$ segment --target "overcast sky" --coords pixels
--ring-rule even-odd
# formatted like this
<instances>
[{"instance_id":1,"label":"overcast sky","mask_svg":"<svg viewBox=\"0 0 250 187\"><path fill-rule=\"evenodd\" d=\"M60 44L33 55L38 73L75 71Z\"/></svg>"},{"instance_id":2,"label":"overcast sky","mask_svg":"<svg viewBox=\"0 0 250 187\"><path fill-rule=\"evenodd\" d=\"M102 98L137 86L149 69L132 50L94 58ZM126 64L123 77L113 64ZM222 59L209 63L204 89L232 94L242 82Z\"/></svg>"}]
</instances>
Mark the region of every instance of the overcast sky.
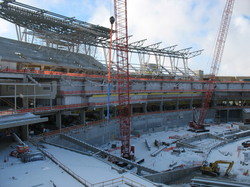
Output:
<instances>
[{"instance_id":1,"label":"overcast sky","mask_svg":"<svg viewBox=\"0 0 250 187\"><path fill-rule=\"evenodd\" d=\"M128 4L128 19L129 35L133 35L130 42L143 39L147 39L145 45L151 44L162 41L161 48L177 44L176 50L191 47L191 51L204 49L203 53L199 56L189 60L189 67L193 70L201 69L209 73L214 49L215 41L218 32L222 14L226 0L127 0ZM234 10L219 72L220 76L250 76L250 0L235 0ZM103 26L110 27L109 18L113 13L113 0L23 0L17 1L71 17L75 17L78 19ZM16 38L14 25L0 19L0 36L17 39Z\"/></svg>"}]
</instances>

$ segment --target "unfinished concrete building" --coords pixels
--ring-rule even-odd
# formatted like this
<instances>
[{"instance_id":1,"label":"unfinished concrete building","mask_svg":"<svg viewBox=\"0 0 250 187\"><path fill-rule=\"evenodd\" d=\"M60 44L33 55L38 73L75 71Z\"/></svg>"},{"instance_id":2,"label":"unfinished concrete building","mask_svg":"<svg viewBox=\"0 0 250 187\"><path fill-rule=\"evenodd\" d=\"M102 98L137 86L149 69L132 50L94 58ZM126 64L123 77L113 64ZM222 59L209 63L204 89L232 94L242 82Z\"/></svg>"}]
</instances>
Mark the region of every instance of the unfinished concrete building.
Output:
<instances>
[{"instance_id":1,"label":"unfinished concrete building","mask_svg":"<svg viewBox=\"0 0 250 187\"><path fill-rule=\"evenodd\" d=\"M110 105L110 112L111 118L107 121L107 85L109 38L110 29L94 25L16 2L5 1L1 4L0 17L16 24L18 41L0 37L0 127L1 137L11 132L16 132L24 139L38 135L51 135L78 129L86 133L79 138L85 142L95 146L103 144L119 138L120 131L117 116L118 99L117 94L116 66L112 65L112 73ZM188 60L202 53L202 50L190 51L192 48L176 49L177 45L170 46L163 48L158 43L147 46L144 45L145 39L129 43L129 54L137 57L137 63L130 62L130 95L131 135L140 135L150 132L156 132L178 127L189 124L193 117L193 108L201 108L204 94L207 90L208 83L201 71L193 71L188 66ZM249 122L246 114L250 105L250 83L248 77L216 77L216 87L206 120L213 123L240 121Z\"/></svg>"},{"instance_id":2,"label":"unfinished concrete building","mask_svg":"<svg viewBox=\"0 0 250 187\"><path fill-rule=\"evenodd\" d=\"M1 17L16 24L18 41L1 38L1 97L1 114L24 114L28 112L40 116L40 120L34 122L38 123L47 119L52 123L48 127L45 122L40 129L38 124L36 134L42 133L42 129L53 130L75 125L100 124L106 124L107 108L107 63L109 43L109 29L48 12L39 12L40 9L14 2L15 3L2 3L1 12ZM160 128L164 129L186 124L192 119L192 107L201 107L203 95L207 87L207 83L201 72L194 72L188 66L188 59L201 54L202 50L190 52L190 48L176 50L176 45L159 50L159 43L148 46L143 46L144 40L129 43L129 54L138 55L139 65L131 63L131 98L132 132L141 133L154 129ZM249 95L250 84L247 78L236 78L228 80L224 78L217 77L216 88L207 119L214 119L215 122L242 121L242 110L248 107L250 102ZM115 122L117 101L117 83L115 79L115 69L113 69L111 95L111 112L112 119L109 123ZM27 136L32 130L32 123L28 122L18 126L27 129L24 134ZM98 50L102 52L103 58L107 61L103 64L95 58ZM41 29L35 21L39 19L40 23L47 23ZM157 61L151 64L152 54ZM23 17L16 17L16 13L21 13ZM36 15L33 21L27 21ZM118 136L117 132L109 133ZM5 125L2 129L9 126ZM77 29L73 28L77 25Z\"/></svg>"}]
</instances>

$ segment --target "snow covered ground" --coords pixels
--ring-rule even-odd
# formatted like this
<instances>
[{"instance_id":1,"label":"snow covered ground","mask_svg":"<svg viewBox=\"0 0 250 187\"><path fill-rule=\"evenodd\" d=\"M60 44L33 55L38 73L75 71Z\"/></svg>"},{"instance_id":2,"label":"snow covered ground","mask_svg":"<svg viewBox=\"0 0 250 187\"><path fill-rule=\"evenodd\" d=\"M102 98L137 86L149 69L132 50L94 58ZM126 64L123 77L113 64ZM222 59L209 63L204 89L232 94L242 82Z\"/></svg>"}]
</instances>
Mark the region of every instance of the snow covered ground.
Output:
<instances>
[{"instance_id":1,"label":"snow covered ground","mask_svg":"<svg viewBox=\"0 0 250 187\"><path fill-rule=\"evenodd\" d=\"M208 162L213 162L217 160L223 160L234 161L235 163L231 172L233 180L250 183L250 177L242 174L250 169L249 165L242 165L241 163L244 159L243 150L238 149L242 142L250 138L250 137L238 140L213 150L208 157L204 151L194 151L191 149L179 149L185 152L172 152L176 147L175 140L196 136L197 134L189 131L183 127L166 131L147 134L131 138L131 145L135 146L135 154L137 161L141 159L145 160L142 165L158 171L164 171L172 169L176 167L190 167L200 165L206 158ZM0 145L0 187L33 186L82 186L82 184L75 179L48 158L46 160L26 163L22 163L19 159L7 156L14 148L16 143L11 143L4 145ZM115 179L123 180L127 182L133 182L149 187L154 185L150 182L129 172L120 173L115 167L94 157L87 156L50 145L45 144L45 150L55 157L61 163L81 179L93 184L110 180L116 182ZM224 124L219 125L212 125L210 128L210 133L217 135L230 133L238 130L238 125ZM120 155L120 141L114 141L100 147L103 149L108 150L113 154ZM216 143L214 139L208 139L195 142L192 143L203 148ZM163 145L155 146L155 140L164 144L170 144L169 146ZM163 149L160 153L155 156L150 156L161 148ZM29 145L32 151L36 151L36 147L30 144ZM228 165L223 165L221 169L222 173ZM145 140L149 143L150 150L146 147ZM127 186L117 182L116 186ZM110 148L115 144L118 148ZM188 184L178 185L179 186L188 186ZM133 169L131 171L136 172Z\"/></svg>"},{"instance_id":2,"label":"snow covered ground","mask_svg":"<svg viewBox=\"0 0 250 187\"><path fill-rule=\"evenodd\" d=\"M250 170L250 160L248 161L248 165L246 165L240 164L245 161L244 160L244 152L250 152L250 149L244 149L241 145L241 143L245 141L250 139L250 137L246 138L230 143L222 147L220 147L212 151L209 155L207 161L209 162L213 162L217 160L223 160L230 161L230 162L234 161L234 165L230 173L235 181L242 182L250 184L250 176L248 175L249 176L244 175L244 173ZM222 176L224 174L228 166L227 164L220 164L220 168Z\"/></svg>"},{"instance_id":3,"label":"snow covered ground","mask_svg":"<svg viewBox=\"0 0 250 187\"><path fill-rule=\"evenodd\" d=\"M65 172L58 166L48 159L41 161L22 163L20 159L8 156L11 151L14 150L15 143L14 143L4 149L1 149L0 160L0 187L14 187L21 186L19 187L32 186L53 186L53 184L57 186L74 186L79 187L83 185L77 181ZM34 152L35 148L31 145L29 145ZM3 161L7 159L7 163Z\"/></svg>"},{"instance_id":4,"label":"snow covered ground","mask_svg":"<svg viewBox=\"0 0 250 187\"><path fill-rule=\"evenodd\" d=\"M175 167L189 167L201 165L206 158L206 154L208 153L209 149L221 142L221 141L215 139L209 138L202 140L192 142L193 145L199 146L199 151L195 151L191 149L185 148L180 150L185 152L178 153L173 151L176 147L175 141L179 139L186 139L191 137L200 135L205 133L196 133L188 131L188 128L182 127L162 132L151 133L149 134L145 134L139 137L131 137L131 145L135 146L135 155L138 160L143 159L146 161L140 165L142 165L153 169L157 171L164 171L172 169ZM208 128L212 134L217 135L225 133L236 130L238 130L238 125L224 124L219 125L213 125ZM100 147L107 150L115 155L120 155L120 141L114 141ZM163 142L171 144L168 146L162 145L158 147L154 145L155 139L159 142ZM158 150L165 147L167 147L156 156L152 156L152 153L154 153ZM110 145L114 144L118 147L116 149L112 149ZM146 146L145 141L146 139L150 147L150 151Z\"/></svg>"},{"instance_id":5,"label":"snow covered ground","mask_svg":"<svg viewBox=\"0 0 250 187\"><path fill-rule=\"evenodd\" d=\"M75 187L83 185L72 177L57 165L49 159L41 161L37 161L33 162L23 163L18 159L13 157L9 157L8 155L16 144L15 143L1 150L0 160L1 158L0 171L0 187L11 187L42 186L55 186L64 187L73 186ZM132 184L136 184L138 186L146 186L148 187L155 186L153 183L128 172L121 173L109 164L108 164L93 157L87 156L77 153L53 146L45 144L45 148L46 152L48 152L52 155L69 170L76 175L90 186L101 186L102 184L113 183L111 186L128 186L124 183ZM29 145L33 151L37 149L29 143ZM7 159L7 163L3 161Z\"/></svg>"}]
</instances>

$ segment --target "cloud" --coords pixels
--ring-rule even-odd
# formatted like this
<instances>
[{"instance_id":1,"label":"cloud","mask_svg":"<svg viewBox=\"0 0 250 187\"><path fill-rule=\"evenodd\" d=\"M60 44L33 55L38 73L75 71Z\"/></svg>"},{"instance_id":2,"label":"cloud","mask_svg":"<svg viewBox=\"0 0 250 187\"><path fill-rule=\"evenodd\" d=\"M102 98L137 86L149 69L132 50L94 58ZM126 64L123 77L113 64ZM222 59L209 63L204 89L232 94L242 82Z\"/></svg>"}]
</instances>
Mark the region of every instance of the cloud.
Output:
<instances>
[{"instance_id":1,"label":"cloud","mask_svg":"<svg viewBox=\"0 0 250 187\"><path fill-rule=\"evenodd\" d=\"M216 39L218 32L223 10L225 5L226 0L212 0L208 1L204 0L160 0L156 1L150 0L134 0L132 1L128 1L128 19L129 35L133 35L132 40L136 41L146 38L147 40L146 45L162 41L161 47L165 47L171 45L178 44L178 49L189 47L193 47L192 50L204 49L204 52L199 56L189 60L190 67L194 70L198 69L205 70L206 73L210 72L210 68ZM250 1L246 0L236 0L232 18L220 68L219 75L249 75L249 61L249 52L246 51L250 42L249 24L249 20L247 19L250 15L249 6L250 8ZM92 16L101 24L107 25L104 16L107 16L107 11L105 11L103 6L101 9L97 7L94 15ZM236 63L238 67L234 67Z\"/></svg>"},{"instance_id":2,"label":"cloud","mask_svg":"<svg viewBox=\"0 0 250 187\"><path fill-rule=\"evenodd\" d=\"M215 43L223 10L225 5L226 0L156 0L128 0L128 21L129 35L133 35L130 42L147 38L146 45L158 42L162 42L160 47L164 47L178 44L176 50L193 46L192 51L204 49L202 54L189 60L189 67L194 70L199 69L204 70L208 73L210 69ZM250 33L250 19L249 21L250 13L249 9L250 5L250 0L236 0L232 18L224 51L219 73L219 75L249 75L249 53ZM113 0L74 0L70 1L62 0L42 0L38 1L28 0L18 0L21 2L44 9L71 17L75 16L78 19L103 26L110 27L109 18L113 13ZM14 26L11 26L0 19L0 32L1 36L6 36L9 30L13 31Z\"/></svg>"},{"instance_id":3,"label":"cloud","mask_svg":"<svg viewBox=\"0 0 250 187\"><path fill-rule=\"evenodd\" d=\"M0 19L0 37L12 38L16 38L16 35L15 28L14 24L11 23L2 19Z\"/></svg>"}]
</instances>

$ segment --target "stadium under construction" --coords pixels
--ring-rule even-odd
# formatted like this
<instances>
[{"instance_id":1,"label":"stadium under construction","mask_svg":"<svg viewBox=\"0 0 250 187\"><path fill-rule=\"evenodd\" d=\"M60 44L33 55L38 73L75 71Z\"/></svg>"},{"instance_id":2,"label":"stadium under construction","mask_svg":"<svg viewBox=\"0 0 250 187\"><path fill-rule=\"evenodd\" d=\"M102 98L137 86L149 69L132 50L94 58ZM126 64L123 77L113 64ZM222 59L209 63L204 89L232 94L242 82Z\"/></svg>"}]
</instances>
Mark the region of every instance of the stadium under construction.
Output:
<instances>
[{"instance_id":1,"label":"stadium under construction","mask_svg":"<svg viewBox=\"0 0 250 187\"><path fill-rule=\"evenodd\" d=\"M115 56L117 52L116 40L110 41L110 29L51 12L14 1L3 1L0 5L0 17L15 24L18 40L14 40L0 37L0 138L4 141L8 135L15 133L24 141L29 141L49 140L51 144L59 143L66 147L78 149L82 146L82 151L90 150L99 155L111 154L97 147L115 140L120 140L120 132L119 117L122 107L119 102L120 95L118 89L120 80L116 77L120 67L116 63ZM134 42L132 36L128 36L128 53L130 58L134 57L137 62L129 61L129 116L131 125L129 133L131 137L139 137L147 133L162 132L178 128L187 127L194 117L195 111L203 107L204 98L210 84L208 75L203 75L203 71L193 71L188 66L188 60L202 54L202 50L191 51L191 47L179 50L177 45L162 47L160 42L150 45L144 45L146 39ZM223 77L215 76L215 87L204 122L208 125L231 122L241 122L245 128L250 121L250 86L249 77ZM124 161L137 168L137 174L145 173L156 174L154 170L142 166L132 160L116 157L120 162ZM62 139L71 143L63 143ZM132 146L131 150L138 148ZM110 81L107 74L110 73Z\"/></svg>"}]
</instances>

